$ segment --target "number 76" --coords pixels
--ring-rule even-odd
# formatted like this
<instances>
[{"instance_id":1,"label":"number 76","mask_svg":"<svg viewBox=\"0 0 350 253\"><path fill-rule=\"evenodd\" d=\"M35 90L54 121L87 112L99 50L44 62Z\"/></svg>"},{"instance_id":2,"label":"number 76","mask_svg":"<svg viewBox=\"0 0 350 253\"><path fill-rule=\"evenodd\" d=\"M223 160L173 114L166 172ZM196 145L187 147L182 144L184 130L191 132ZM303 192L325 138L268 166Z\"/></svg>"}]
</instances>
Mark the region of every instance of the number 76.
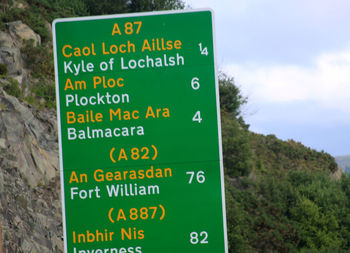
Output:
<instances>
[{"instance_id":1,"label":"number 76","mask_svg":"<svg viewBox=\"0 0 350 253\"><path fill-rule=\"evenodd\" d=\"M186 174L189 175L190 175L189 182L187 183L192 184L194 178L195 176L196 181L201 184L205 182L206 178L205 180L205 172L203 171L198 171L197 173L193 171L187 171Z\"/></svg>"}]
</instances>

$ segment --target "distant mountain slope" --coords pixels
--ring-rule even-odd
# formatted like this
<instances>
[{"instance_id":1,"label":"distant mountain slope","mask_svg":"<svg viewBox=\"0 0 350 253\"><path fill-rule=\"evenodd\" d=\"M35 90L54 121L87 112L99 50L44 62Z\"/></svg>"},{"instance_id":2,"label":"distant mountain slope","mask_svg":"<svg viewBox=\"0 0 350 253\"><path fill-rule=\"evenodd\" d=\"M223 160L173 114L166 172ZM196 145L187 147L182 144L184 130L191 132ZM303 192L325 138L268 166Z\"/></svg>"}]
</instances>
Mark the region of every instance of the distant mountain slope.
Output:
<instances>
[{"instance_id":1,"label":"distant mountain slope","mask_svg":"<svg viewBox=\"0 0 350 253\"><path fill-rule=\"evenodd\" d=\"M350 155L346 155L344 156L339 156L335 157L335 159L337 163L340 168L347 172L350 172Z\"/></svg>"}]
</instances>

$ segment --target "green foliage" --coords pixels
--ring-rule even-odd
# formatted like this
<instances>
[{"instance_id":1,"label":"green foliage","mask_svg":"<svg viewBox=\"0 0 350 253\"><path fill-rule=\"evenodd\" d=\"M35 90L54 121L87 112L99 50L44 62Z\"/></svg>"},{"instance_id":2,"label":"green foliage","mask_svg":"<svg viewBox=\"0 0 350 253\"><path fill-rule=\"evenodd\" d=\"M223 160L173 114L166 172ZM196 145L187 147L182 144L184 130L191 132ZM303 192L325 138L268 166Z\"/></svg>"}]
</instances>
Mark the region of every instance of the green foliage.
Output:
<instances>
[{"instance_id":1,"label":"green foliage","mask_svg":"<svg viewBox=\"0 0 350 253\"><path fill-rule=\"evenodd\" d=\"M83 0L84 4L85 4L88 11L91 15L111 14L116 13L124 13L128 11L127 1L123 0L102 0L98 1L92 0Z\"/></svg>"},{"instance_id":2,"label":"green foliage","mask_svg":"<svg viewBox=\"0 0 350 253\"><path fill-rule=\"evenodd\" d=\"M260 174L257 182L251 181L245 186L229 183L227 189L227 212L230 252L290 252L296 250L338 248L343 245L343 240L338 231L339 225L336 214L325 212L317 205L330 205L333 200L337 199L336 207L342 200L332 197L326 197L325 191L332 186L326 184L332 184L328 176L323 175L335 170L336 166L334 159L327 154L309 149L301 144L293 141L284 142L278 139L273 135L265 136L249 133L244 124L240 123L241 106L246 102L231 78L224 77L220 83L223 148L225 173L236 182L241 181L237 177L248 176L252 170L254 160L256 165L256 173ZM310 199L300 201L304 195L314 198L324 196L316 202ZM315 178L309 173L313 171L325 174ZM308 224L301 217L308 215ZM305 235L314 230L314 234L309 237ZM320 185L327 185L328 187L322 189Z\"/></svg>"},{"instance_id":3,"label":"green foliage","mask_svg":"<svg viewBox=\"0 0 350 253\"><path fill-rule=\"evenodd\" d=\"M83 0L27 0L28 4L29 4L32 11L37 12L41 12L44 19L51 23L55 18L69 17L78 16L85 16L89 15L87 8Z\"/></svg>"},{"instance_id":4,"label":"green foliage","mask_svg":"<svg viewBox=\"0 0 350 253\"><path fill-rule=\"evenodd\" d=\"M254 252L252 247L249 243L248 239L251 232L252 216L249 215L249 210L255 207L256 198L249 191L245 190L240 190L235 187L231 187L231 182L227 177L226 180L225 185L230 187L226 187L226 204L227 226L227 230L229 241L229 246L230 252Z\"/></svg>"},{"instance_id":5,"label":"green foliage","mask_svg":"<svg viewBox=\"0 0 350 253\"><path fill-rule=\"evenodd\" d=\"M32 104L36 104L42 107L51 108L55 108L56 106L56 96L55 83L53 82L46 83L45 80L41 80L41 81L33 86L31 90L32 94L35 96L31 98L31 101L26 100Z\"/></svg>"},{"instance_id":6,"label":"green foliage","mask_svg":"<svg viewBox=\"0 0 350 253\"><path fill-rule=\"evenodd\" d=\"M269 135L265 136L258 134L250 133L251 146L254 152L256 161L260 163L260 167L263 165L266 169L271 170L283 171L296 170L326 171L331 172L337 170L337 165L333 157L326 153L322 152L318 152L302 145L300 142L296 142L292 140L285 141L279 140L275 135Z\"/></svg>"},{"instance_id":7,"label":"green foliage","mask_svg":"<svg viewBox=\"0 0 350 253\"><path fill-rule=\"evenodd\" d=\"M5 84L3 87L6 92L10 95L14 96L18 98L21 98L23 94L23 90L20 86L20 85L18 81L13 79L9 79L9 83Z\"/></svg>"},{"instance_id":8,"label":"green foliage","mask_svg":"<svg viewBox=\"0 0 350 253\"><path fill-rule=\"evenodd\" d=\"M247 98L243 97L239 89L234 83L234 78L230 77L223 73L220 73L219 78L219 87L220 103L221 109L225 112L233 113L234 117L239 117L241 113L241 109L243 105L247 103Z\"/></svg>"},{"instance_id":9,"label":"green foliage","mask_svg":"<svg viewBox=\"0 0 350 253\"><path fill-rule=\"evenodd\" d=\"M10 7L12 4L13 3L12 0L1 0L0 3L0 30L5 30L6 28L3 18L3 17L9 13Z\"/></svg>"},{"instance_id":10,"label":"green foliage","mask_svg":"<svg viewBox=\"0 0 350 253\"><path fill-rule=\"evenodd\" d=\"M222 132L223 159L226 174L231 177L246 176L250 173L253 167L253 164L251 148L249 142L249 136L248 131L244 129L236 118L231 113L221 112Z\"/></svg>"},{"instance_id":11,"label":"green foliage","mask_svg":"<svg viewBox=\"0 0 350 253\"><path fill-rule=\"evenodd\" d=\"M226 196L228 232L230 252L345 252L349 247L350 239L349 235L350 229L350 203L349 192L350 175L344 175L340 181L331 180L327 172L292 171L278 178L273 173L267 173L255 181L245 178L226 181Z\"/></svg>"},{"instance_id":12,"label":"green foliage","mask_svg":"<svg viewBox=\"0 0 350 253\"><path fill-rule=\"evenodd\" d=\"M50 47L43 45L38 46L34 47L32 41L27 41L21 51L25 58L26 62L28 66L27 67L32 70L32 74L34 77L47 78L51 80L54 80L54 74L53 55L51 47Z\"/></svg>"},{"instance_id":13,"label":"green foliage","mask_svg":"<svg viewBox=\"0 0 350 253\"><path fill-rule=\"evenodd\" d=\"M233 79L224 74L220 74L219 79L220 104L221 108L222 141L223 151L223 157L225 172L229 177L247 176L252 169L253 165L252 155L249 136L247 128L241 116L241 107L246 103L246 99L241 94L239 90L235 85Z\"/></svg>"},{"instance_id":14,"label":"green foliage","mask_svg":"<svg viewBox=\"0 0 350 253\"><path fill-rule=\"evenodd\" d=\"M2 85L3 88L8 94L20 99L32 105L40 107L51 108L56 108L56 97L55 84L53 81L49 81L45 79L40 79L39 82L33 84L30 90L29 96L24 94L24 87L15 80L10 78L7 83Z\"/></svg>"},{"instance_id":15,"label":"green foliage","mask_svg":"<svg viewBox=\"0 0 350 253\"><path fill-rule=\"evenodd\" d=\"M2 22L10 22L14 21L19 20L26 24L30 27L37 33L39 34L43 42L47 41L50 39L50 35L48 29L46 28L45 21L40 10L33 6L30 11L25 10L23 9L15 8L11 8L6 11L2 12L0 12L0 17Z\"/></svg>"},{"instance_id":16,"label":"green foliage","mask_svg":"<svg viewBox=\"0 0 350 253\"><path fill-rule=\"evenodd\" d=\"M23 2L27 5L26 9L21 9L12 7L9 3L1 3L0 8L0 23L13 22L11 21L21 20L30 27L37 33L39 34L43 43L50 42L51 40L51 35L48 26L55 18L77 16L85 16L89 14L86 9L85 4L80 0L28 0Z\"/></svg>"},{"instance_id":17,"label":"green foliage","mask_svg":"<svg viewBox=\"0 0 350 253\"><path fill-rule=\"evenodd\" d=\"M87 8L88 12L92 15L113 14L120 13L137 12L150 11L163 10L178 9L182 9L184 6L183 2L179 0L132 0L128 1L124 0L102 0L98 1L92 0L83 0Z\"/></svg>"},{"instance_id":18,"label":"green foliage","mask_svg":"<svg viewBox=\"0 0 350 253\"><path fill-rule=\"evenodd\" d=\"M162 10L179 9L183 9L185 4L181 1L177 0L132 0L127 2L129 2L129 10L130 12L151 11Z\"/></svg>"},{"instance_id":19,"label":"green foliage","mask_svg":"<svg viewBox=\"0 0 350 253\"><path fill-rule=\"evenodd\" d=\"M4 77L7 76L8 70L6 65L1 63L0 64L0 77Z\"/></svg>"},{"instance_id":20,"label":"green foliage","mask_svg":"<svg viewBox=\"0 0 350 253\"><path fill-rule=\"evenodd\" d=\"M330 247L339 247L341 244L341 235L337 233L338 225L336 218L331 214L323 214L319 206L309 199L305 197L301 197L297 202L295 206L291 209L292 219L299 224L299 231L301 240L299 244L308 249L322 249Z\"/></svg>"},{"instance_id":21,"label":"green foliage","mask_svg":"<svg viewBox=\"0 0 350 253\"><path fill-rule=\"evenodd\" d=\"M230 253L239 252L343 252L350 247L350 176L344 176L341 181L330 180L329 173L334 171L338 168L333 157L323 152L318 152L292 140L286 141L280 140L273 135L265 136L249 132L246 125L241 117L241 108L247 101L240 93L239 89L235 86L232 78L222 75L219 80L221 109L223 155L226 178L226 199L229 247Z\"/></svg>"},{"instance_id":22,"label":"green foliage","mask_svg":"<svg viewBox=\"0 0 350 253\"><path fill-rule=\"evenodd\" d=\"M266 200L263 195L259 194L259 190L260 184L246 179L237 179L234 183L226 184L227 190L226 194L228 210L227 211L228 228L229 232L228 234L229 240L230 252L288 252L292 251L294 245L298 243L298 236L297 231L293 225L289 222L287 218L282 215L280 207L273 202ZM239 242L237 239L237 233L239 236ZM276 189L268 189L274 191ZM241 180L246 181L241 183ZM233 209L231 206L235 206Z\"/></svg>"}]
</instances>

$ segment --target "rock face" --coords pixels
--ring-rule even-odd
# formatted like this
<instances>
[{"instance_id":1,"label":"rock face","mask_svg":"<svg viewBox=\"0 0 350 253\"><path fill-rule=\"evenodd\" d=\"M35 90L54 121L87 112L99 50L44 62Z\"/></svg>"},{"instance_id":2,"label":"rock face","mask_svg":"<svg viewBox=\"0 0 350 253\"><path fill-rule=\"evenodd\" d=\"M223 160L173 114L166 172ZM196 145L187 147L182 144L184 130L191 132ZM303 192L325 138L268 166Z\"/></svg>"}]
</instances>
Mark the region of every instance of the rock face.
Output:
<instances>
[{"instance_id":1,"label":"rock face","mask_svg":"<svg viewBox=\"0 0 350 253\"><path fill-rule=\"evenodd\" d=\"M12 85L8 80L0 78L0 253L49 253L63 252L62 226L60 192L58 149L56 113L54 110L41 110L35 109L14 97L9 95L1 88L5 85ZM34 47L41 44L40 36L21 21L16 21L5 24L6 30L0 32L0 63L6 65L8 77L17 80L27 90L30 84L29 70L25 69L25 60L21 53L25 46L27 41L32 41ZM19 8L26 8L20 1L15 1L13 5Z\"/></svg>"},{"instance_id":2,"label":"rock face","mask_svg":"<svg viewBox=\"0 0 350 253\"><path fill-rule=\"evenodd\" d=\"M33 46L37 46L41 44L41 40L39 35L37 34L25 24L20 21L14 21L6 24L9 32L0 31L0 63L5 64L7 67L9 76L15 79L20 83L26 81L27 77L28 70L24 69L24 62L23 58L21 54L21 50L24 46L26 41L33 41Z\"/></svg>"},{"instance_id":3,"label":"rock face","mask_svg":"<svg viewBox=\"0 0 350 253\"><path fill-rule=\"evenodd\" d=\"M60 192L57 136L56 121L56 114L54 110L48 110L38 111L21 102L16 98L9 95L0 88L0 209L2 228L2 244L4 253L31 252L47 253L52 252L63 252ZM0 79L0 84L7 81Z\"/></svg>"},{"instance_id":4,"label":"rock face","mask_svg":"<svg viewBox=\"0 0 350 253\"><path fill-rule=\"evenodd\" d=\"M15 38L22 43L27 40L32 40L34 46L37 46L41 44L41 40L40 36L33 31L29 26L23 23L21 22L23 21L16 21L8 23L7 24L10 35Z\"/></svg>"},{"instance_id":5,"label":"rock face","mask_svg":"<svg viewBox=\"0 0 350 253\"><path fill-rule=\"evenodd\" d=\"M21 57L20 48L16 46L15 40L13 39L9 33L6 33L2 31L0 31L0 63L4 64L6 65L8 70L8 74L12 76L18 76L22 74L23 65L23 61Z\"/></svg>"}]
</instances>

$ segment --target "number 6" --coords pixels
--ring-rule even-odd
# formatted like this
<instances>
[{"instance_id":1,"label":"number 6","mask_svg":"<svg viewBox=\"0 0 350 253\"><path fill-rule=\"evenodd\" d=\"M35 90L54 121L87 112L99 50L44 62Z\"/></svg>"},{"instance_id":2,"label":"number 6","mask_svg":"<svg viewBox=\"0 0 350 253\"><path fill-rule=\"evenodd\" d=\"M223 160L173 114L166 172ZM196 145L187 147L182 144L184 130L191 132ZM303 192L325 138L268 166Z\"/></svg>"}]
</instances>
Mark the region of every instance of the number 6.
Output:
<instances>
[{"instance_id":1,"label":"number 6","mask_svg":"<svg viewBox=\"0 0 350 253\"><path fill-rule=\"evenodd\" d=\"M194 90L198 90L200 87L199 78L195 77L191 80L191 86Z\"/></svg>"}]
</instances>

